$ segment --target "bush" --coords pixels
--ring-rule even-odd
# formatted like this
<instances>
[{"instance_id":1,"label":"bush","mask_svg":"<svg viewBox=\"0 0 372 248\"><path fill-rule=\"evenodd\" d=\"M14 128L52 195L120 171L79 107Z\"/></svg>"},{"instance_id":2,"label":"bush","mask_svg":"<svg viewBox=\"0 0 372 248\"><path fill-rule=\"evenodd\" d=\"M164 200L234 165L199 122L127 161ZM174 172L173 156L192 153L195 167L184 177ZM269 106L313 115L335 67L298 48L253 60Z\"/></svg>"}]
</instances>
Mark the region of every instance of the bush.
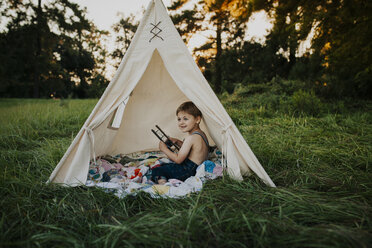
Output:
<instances>
[{"instance_id":1,"label":"bush","mask_svg":"<svg viewBox=\"0 0 372 248\"><path fill-rule=\"evenodd\" d=\"M310 115L317 116L320 114L321 110L322 104L319 98L315 95L314 91L312 91L308 92L303 90L299 90L295 92L294 93L291 98L291 104L292 110L296 113L308 114Z\"/></svg>"},{"instance_id":2,"label":"bush","mask_svg":"<svg viewBox=\"0 0 372 248\"><path fill-rule=\"evenodd\" d=\"M239 85L236 87L235 88L234 93L241 97L245 97L256 94L261 94L270 90L270 85L264 84L248 84L248 85L243 87L240 85Z\"/></svg>"},{"instance_id":3,"label":"bush","mask_svg":"<svg viewBox=\"0 0 372 248\"><path fill-rule=\"evenodd\" d=\"M274 77L269 83L271 89L271 93L276 94L284 94L290 96L295 92L301 89L307 88L306 84L304 81L298 80L289 80L283 79L279 77Z\"/></svg>"}]
</instances>

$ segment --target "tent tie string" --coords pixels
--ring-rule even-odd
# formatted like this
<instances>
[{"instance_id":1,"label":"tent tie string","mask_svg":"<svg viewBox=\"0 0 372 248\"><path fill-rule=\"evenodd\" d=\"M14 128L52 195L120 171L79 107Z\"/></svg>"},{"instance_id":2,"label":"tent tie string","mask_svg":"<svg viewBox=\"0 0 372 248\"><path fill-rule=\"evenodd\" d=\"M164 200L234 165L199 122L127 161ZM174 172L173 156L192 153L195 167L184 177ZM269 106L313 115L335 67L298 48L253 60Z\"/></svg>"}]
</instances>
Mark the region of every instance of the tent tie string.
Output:
<instances>
[{"instance_id":1,"label":"tent tie string","mask_svg":"<svg viewBox=\"0 0 372 248\"><path fill-rule=\"evenodd\" d=\"M232 126L232 122L231 122L223 128L222 129L222 134L226 133L227 130Z\"/></svg>"},{"instance_id":2,"label":"tent tie string","mask_svg":"<svg viewBox=\"0 0 372 248\"><path fill-rule=\"evenodd\" d=\"M223 141L222 142L222 167L227 169L226 156L225 154L227 154L227 130L232 126L232 122L229 123L229 124L222 128L221 132Z\"/></svg>"},{"instance_id":3,"label":"tent tie string","mask_svg":"<svg viewBox=\"0 0 372 248\"><path fill-rule=\"evenodd\" d=\"M94 163L96 164L96 159L95 148L94 139L95 141L94 133L92 129L88 127L84 127L85 132L86 131L90 141L91 147L91 153L93 156Z\"/></svg>"}]
</instances>

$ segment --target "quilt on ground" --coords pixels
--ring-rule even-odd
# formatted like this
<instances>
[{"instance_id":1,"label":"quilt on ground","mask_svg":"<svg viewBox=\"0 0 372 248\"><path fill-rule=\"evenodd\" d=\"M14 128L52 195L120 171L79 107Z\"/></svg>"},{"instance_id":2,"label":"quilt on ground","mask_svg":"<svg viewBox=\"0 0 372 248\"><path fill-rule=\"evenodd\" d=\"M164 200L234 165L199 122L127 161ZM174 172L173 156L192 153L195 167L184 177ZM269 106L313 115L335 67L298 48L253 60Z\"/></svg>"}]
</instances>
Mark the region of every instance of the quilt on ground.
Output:
<instances>
[{"instance_id":1,"label":"quilt on ground","mask_svg":"<svg viewBox=\"0 0 372 248\"><path fill-rule=\"evenodd\" d=\"M222 175L223 171L221 164L221 152L215 148L209 154L209 160L204 161L197 169L196 175L182 181L175 179L169 179L164 185L156 184L151 181L151 170L161 165L170 161L163 153L158 151L146 152L139 152L125 155L119 154L115 156L108 155L99 157L90 162L86 185L90 187L96 186L113 193L120 198L130 195L135 195L141 191L149 193L153 198L162 197L172 197L174 198L186 196L193 192L197 192L201 190L205 181L217 178Z\"/></svg>"}]
</instances>

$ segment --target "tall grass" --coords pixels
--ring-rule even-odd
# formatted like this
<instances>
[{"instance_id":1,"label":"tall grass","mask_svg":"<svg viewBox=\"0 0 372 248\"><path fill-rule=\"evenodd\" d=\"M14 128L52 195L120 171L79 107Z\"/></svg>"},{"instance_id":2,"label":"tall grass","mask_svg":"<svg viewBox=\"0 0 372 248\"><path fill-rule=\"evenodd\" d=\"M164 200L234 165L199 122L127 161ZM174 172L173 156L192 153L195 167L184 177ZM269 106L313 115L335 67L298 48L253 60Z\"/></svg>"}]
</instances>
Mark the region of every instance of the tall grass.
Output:
<instances>
[{"instance_id":1,"label":"tall grass","mask_svg":"<svg viewBox=\"0 0 372 248\"><path fill-rule=\"evenodd\" d=\"M262 93L242 97L238 94L222 97L224 105L252 149L278 188L269 188L253 175L240 183L226 177L208 182L200 193L183 199L153 199L144 193L131 197L120 199L99 189L83 187L67 188L45 183L52 171L93 108L97 100L70 100L62 103L58 100L0 100L0 246L7 247L160 247L369 247L372 242L371 229L371 199L372 103L367 101L323 103L321 113L317 115L300 114L289 107L291 101L289 97Z\"/></svg>"}]
</instances>

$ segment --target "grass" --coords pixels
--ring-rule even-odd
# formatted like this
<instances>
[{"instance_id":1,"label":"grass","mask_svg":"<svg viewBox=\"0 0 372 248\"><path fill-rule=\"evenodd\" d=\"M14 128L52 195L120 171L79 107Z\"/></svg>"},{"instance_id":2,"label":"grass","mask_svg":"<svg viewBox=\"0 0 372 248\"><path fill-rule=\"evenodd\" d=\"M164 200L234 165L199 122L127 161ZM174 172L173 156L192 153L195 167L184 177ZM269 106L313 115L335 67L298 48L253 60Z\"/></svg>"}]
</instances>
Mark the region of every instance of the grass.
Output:
<instances>
[{"instance_id":1,"label":"grass","mask_svg":"<svg viewBox=\"0 0 372 248\"><path fill-rule=\"evenodd\" d=\"M84 187L68 188L44 184L98 100L34 100L0 99L0 210L0 246L7 247L213 247L369 247L372 242L371 228L372 178L371 168L372 154L372 103L368 101L323 103L321 113L315 117L293 111L289 108L290 99L280 99L261 93L246 97L237 94L221 97L224 105L259 160L278 187L274 189L266 186L253 175L240 183L227 177L208 182L201 193L182 199L153 199L144 193L123 199L119 199L98 189Z\"/></svg>"}]
</instances>

